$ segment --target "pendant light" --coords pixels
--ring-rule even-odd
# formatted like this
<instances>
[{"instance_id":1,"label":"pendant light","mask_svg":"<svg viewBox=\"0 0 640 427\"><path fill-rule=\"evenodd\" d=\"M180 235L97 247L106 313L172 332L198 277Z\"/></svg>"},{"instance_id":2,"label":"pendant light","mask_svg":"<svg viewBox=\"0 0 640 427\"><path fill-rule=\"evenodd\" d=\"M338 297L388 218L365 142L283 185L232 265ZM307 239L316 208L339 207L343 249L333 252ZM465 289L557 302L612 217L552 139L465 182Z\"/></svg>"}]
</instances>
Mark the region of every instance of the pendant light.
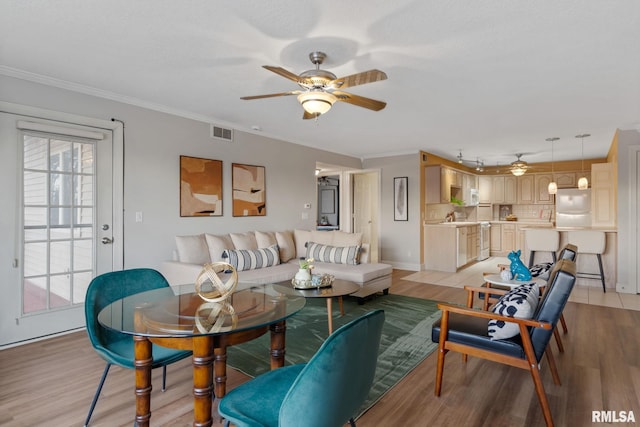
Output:
<instances>
[{"instance_id":1,"label":"pendant light","mask_svg":"<svg viewBox=\"0 0 640 427\"><path fill-rule=\"evenodd\" d=\"M588 181L585 175L584 168L584 138L592 135L586 133L584 134L580 134L575 136L576 138L580 138L581 140L581 155L582 159L581 174L583 175L578 181L578 188L581 190L586 190L588 187Z\"/></svg>"},{"instance_id":2,"label":"pendant light","mask_svg":"<svg viewBox=\"0 0 640 427\"><path fill-rule=\"evenodd\" d=\"M552 154L551 163L551 169L552 179L548 186L548 193L553 195L558 193L557 192L557 183L555 182L554 169L554 142L560 139L557 137L550 137L545 140L551 142L551 156Z\"/></svg>"}]
</instances>

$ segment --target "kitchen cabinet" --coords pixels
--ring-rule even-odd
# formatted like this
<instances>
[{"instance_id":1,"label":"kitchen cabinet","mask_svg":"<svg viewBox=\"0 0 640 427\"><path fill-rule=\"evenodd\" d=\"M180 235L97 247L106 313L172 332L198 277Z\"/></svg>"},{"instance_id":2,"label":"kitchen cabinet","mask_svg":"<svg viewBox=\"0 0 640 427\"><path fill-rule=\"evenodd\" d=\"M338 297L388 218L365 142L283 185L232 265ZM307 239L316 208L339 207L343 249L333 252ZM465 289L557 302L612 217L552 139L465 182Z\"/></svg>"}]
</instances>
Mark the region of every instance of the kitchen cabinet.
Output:
<instances>
[{"instance_id":1,"label":"kitchen cabinet","mask_svg":"<svg viewBox=\"0 0 640 427\"><path fill-rule=\"evenodd\" d=\"M517 203L517 178L512 175L505 176L505 180L504 203L506 204L513 204Z\"/></svg>"},{"instance_id":2,"label":"kitchen cabinet","mask_svg":"<svg viewBox=\"0 0 640 427\"><path fill-rule=\"evenodd\" d=\"M501 252L510 252L516 249L516 224L502 224L501 231Z\"/></svg>"},{"instance_id":3,"label":"kitchen cabinet","mask_svg":"<svg viewBox=\"0 0 640 427\"><path fill-rule=\"evenodd\" d=\"M479 235L479 225L473 224L459 225L455 223L448 224L425 224L424 229L425 241L424 239L425 268L431 270L455 272L460 268L472 261L476 260L478 255Z\"/></svg>"},{"instance_id":4,"label":"kitchen cabinet","mask_svg":"<svg viewBox=\"0 0 640 427\"><path fill-rule=\"evenodd\" d=\"M498 223L492 223L490 230L490 251L491 255L495 255L502 251L501 241L502 237L501 235L502 231L502 225Z\"/></svg>"},{"instance_id":5,"label":"kitchen cabinet","mask_svg":"<svg viewBox=\"0 0 640 427\"><path fill-rule=\"evenodd\" d=\"M537 204L554 204L554 199L553 195L549 194L548 190L548 186L552 179L552 174L535 174L535 198L534 202Z\"/></svg>"},{"instance_id":6,"label":"kitchen cabinet","mask_svg":"<svg viewBox=\"0 0 640 427\"><path fill-rule=\"evenodd\" d=\"M493 177L489 176L481 176L478 178L479 190L479 204L491 204L493 199L492 196Z\"/></svg>"},{"instance_id":7,"label":"kitchen cabinet","mask_svg":"<svg viewBox=\"0 0 640 427\"><path fill-rule=\"evenodd\" d=\"M577 188L577 182L578 178L575 172L563 172L561 173L554 173L553 176L556 182L558 188Z\"/></svg>"},{"instance_id":8,"label":"kitchen cabinet","mask_svg":"<svg viewBox=\"0 0 640 427\"><path fill-rule=\"evenodd\" d=\"M442 203L450 203L452 196L462 200L462 174L450 168L435 165L425 167L425 203L429 204ZM452 188L460 190L456 193L452 193Z\"/></svg>"},{"instance_id":9,"label":"kitchen cabinet","mask_svg":"<svg viewBox=\"0 0 640 427\"><path fill-rule=\"evenodd\" d=\"M526 174L517 178L518 186L517 202L521 204L534 204L535 200L535 180L533 174Z\"/></svg>"},{"instance_id":10,"label":"kitchen cabinet","mask_svg":"<svg viewBox=\"0 0 640 427\"><path fill-rule=\"evenodd\" d=\"M492 186L492 202L498 204L503 204L505 200L505 176L494 176Z\"/></svg>"},{"instance_id":11,"label":"kitchen cabinet","mask_svg":"<svg viewBox=\"0 0 640 427\"><path fill-rule=\"evenodd\" d=\"M517 184L516 177L512 175L501 175L499 176L494 176L492 184L493 197L492 202L496 204L513 204L517 202Z\"/></svg>"},{"instance_id":12,"label":"kitchen cabinet","mask_svg":"<svg viewBox=\"0 0 640 427\"><path fill-rule=\"evenodd\" d=\"M616 185L613 174L614 170L612 163L597 163L591 165L591 208L592 226L603 227L607 226L616 227Z\"/></svg>"},{"instance_id":13,"label":"kitchen cabinet","mask_svg":"<svg viewBox=\"0 0 640 427\"><path fill-rule=\"evenodd\" d=\"M477 259L478 255L479 247L479 225L471 225L466 227L467 229L467 257L466 261L467 263Z\"/></svg>"},{"instance_id":14,"label":"kitchen cabinet","mask_svg":"<svg viewBox=\"0 0 640 427\"><path fill-rule=\"evenodd\" d=\"M468 243L467 239L468 231L468 227L456 227L457 245L457 260L456 267L461 267L467 263L467 257Z\"/></svg>"}]
</instances>

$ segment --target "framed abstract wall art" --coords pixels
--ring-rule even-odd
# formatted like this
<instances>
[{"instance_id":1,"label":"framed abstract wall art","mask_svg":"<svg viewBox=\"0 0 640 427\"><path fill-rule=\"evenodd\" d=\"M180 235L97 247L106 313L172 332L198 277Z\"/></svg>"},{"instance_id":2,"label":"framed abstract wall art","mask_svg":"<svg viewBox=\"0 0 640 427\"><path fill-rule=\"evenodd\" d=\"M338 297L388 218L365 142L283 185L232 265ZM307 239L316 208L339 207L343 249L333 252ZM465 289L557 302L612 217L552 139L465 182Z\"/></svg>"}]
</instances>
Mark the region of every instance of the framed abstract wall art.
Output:
<instances>
[{"instance_id":1,"label":"framed abstract wall art","mask_svg":"<svg viewBox=\"0 0 640 427\"><path fill-rule=\"evenodd\" d=\"M223 165L222 161L185 156L180 156L180 217L208 216L223 216L222 184L222 176Z\"/></svg>"},{"instance_id":2,"label":"framed abstract wall art","mask_svg":"<svg viewBox=\"0 0 640 427\"><path fill-rule=\"evenodd\" d=\"M232 207L233 216L266 216L266 192L265 167L233 163L232 166Z\"/></svg>"},{"instance_id":3,"label":"framed abstract wall art","mask_svg":"<svg viewBox=\"0 0 640 427\"><path fill-rule=\"evenodd\" d=\"M408 221L408 212L407 208L408 202L408 177L394 177L394 221Z\"/></svg>"}]
</instances>

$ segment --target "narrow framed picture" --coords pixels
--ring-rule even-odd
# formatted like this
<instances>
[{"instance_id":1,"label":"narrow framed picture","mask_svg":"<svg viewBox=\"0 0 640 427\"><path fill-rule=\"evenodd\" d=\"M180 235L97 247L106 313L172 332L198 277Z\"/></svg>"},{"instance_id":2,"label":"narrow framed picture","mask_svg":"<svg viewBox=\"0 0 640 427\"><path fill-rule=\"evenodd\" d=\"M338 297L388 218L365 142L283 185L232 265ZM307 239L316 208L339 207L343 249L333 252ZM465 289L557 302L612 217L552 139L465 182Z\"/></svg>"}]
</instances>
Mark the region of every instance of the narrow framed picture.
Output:
<instances>
[{"instance_id":1,"label":"narrow framed picture","mask_svg":"<svg viewBox=\"0 0 640 427\"><path fill-rule=\"evenodd\" d=\"M180 217L208 216L223 216L222 182L223 174L222 170L223 166L223 162L219 160L215 160L185 156L180 156Z\"/></svg>"},{"instance_id":2,"label":"narrow framed picture","mask_svg":"<svg viewBox=\"0 0 640 427\"><path fill-rule=\"evenodd\" d=\"M395 177L394 180L394 221L408 221L408 177Z\"/></svg>"},{"instance_id":3,"label":"narrow framed picture","mask_svg":"<svg viewBox=\"0 0 640 427\"><path fill-rule=\"evenodd\" d=\"M241 216L266 216L266 191L265 166L260 166L232 163L232 211L234 217Z\"/></svg>"}]
</instances>

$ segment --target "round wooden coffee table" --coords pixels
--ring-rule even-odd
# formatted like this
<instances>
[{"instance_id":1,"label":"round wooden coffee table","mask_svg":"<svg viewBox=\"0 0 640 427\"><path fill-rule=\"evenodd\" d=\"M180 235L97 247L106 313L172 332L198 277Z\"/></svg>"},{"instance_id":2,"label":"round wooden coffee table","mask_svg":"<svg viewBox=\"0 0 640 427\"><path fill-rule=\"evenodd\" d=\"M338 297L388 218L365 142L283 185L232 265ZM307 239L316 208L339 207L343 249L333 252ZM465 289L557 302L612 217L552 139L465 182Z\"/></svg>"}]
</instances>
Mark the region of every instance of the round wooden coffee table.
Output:
<instances>
[{"instance_id":1,"label":"round wooden coffee table","mask_svg":"<svg viewBox=\"0 0 640 427\"><path fill-rule=\"evenodd\" d=\"M353 293L359 290L360 286L354 282L339 279L335 279L330 287L306 289L303 290L297 289L300 294L306 298L326 298L328 321L328 330L331 335L333 331L332 312L332 298L337 296L341 315L344 315L344 311L342 297Z\"/></svg>"}]
</instances>

